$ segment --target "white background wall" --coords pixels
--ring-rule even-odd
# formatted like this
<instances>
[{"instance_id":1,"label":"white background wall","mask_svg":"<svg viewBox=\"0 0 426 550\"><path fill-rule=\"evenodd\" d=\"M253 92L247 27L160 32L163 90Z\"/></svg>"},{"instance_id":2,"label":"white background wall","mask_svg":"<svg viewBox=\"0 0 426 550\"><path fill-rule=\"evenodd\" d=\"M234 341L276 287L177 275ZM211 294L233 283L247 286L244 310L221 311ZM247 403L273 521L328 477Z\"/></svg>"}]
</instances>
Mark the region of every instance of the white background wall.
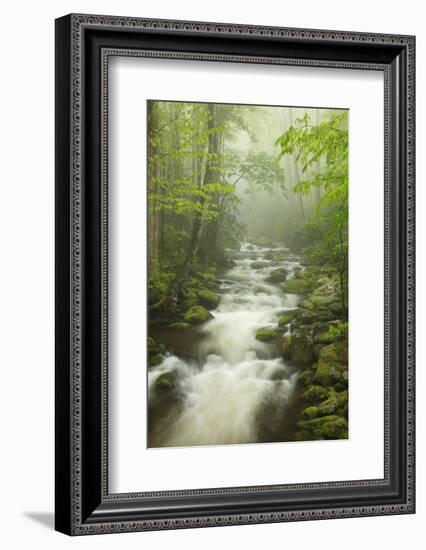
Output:
<instances>
[{"instance_id":1,"label":"white background wall","mask_svg":"<svg viewBox=\"0 0 426 550\"><path fill-rule=\"evenodd\" d=\"M0 242L1 258L0 311L1 357L0 408L0 542L5 549L26 548L60 549L65 547L96 548L227 548L234 544L254 549L267 546L327 549L358 549L363 544L394 550L407 546L419 549L426 518L425 495L425 431L426 401L422 398L426 378L424 373L425 345L424 286L425 274L425 165L423 152L425 148L426 42L425 20L421 1L322 0L273 1L187 0L157 0L153 2L122 0L53 1L19 2L15 1L2 7L1 48L0 129L1 149ZM54 18L70 12L79 12L347 30L417 34L418 160L418 378L418 515L221 528L71 539L53 531L53 354L54 214L53 210L54 84Z\"/></svg>"}]
</instances>

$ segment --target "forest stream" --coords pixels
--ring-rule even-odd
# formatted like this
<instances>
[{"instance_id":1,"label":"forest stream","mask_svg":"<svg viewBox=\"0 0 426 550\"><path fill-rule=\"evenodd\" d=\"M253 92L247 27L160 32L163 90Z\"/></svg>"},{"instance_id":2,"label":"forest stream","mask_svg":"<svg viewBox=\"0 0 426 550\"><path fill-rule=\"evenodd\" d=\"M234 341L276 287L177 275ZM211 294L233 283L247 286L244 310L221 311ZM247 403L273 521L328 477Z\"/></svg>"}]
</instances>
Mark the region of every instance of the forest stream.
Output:
<instances>
[{"instance_id":1,"label":"forest stream","mask_svg":"<svg viewBox=\"0 0 426 550\"><path fill-rule=\"evenodd\" d=\"M158 328L154 336L164 342L173 353L167 352L161 364L150 368L148 374L149 424L148 447L215 445L293 440L300 406L297 385L299 370L284 360L281 353L282 337L279 333L267 343L256 338L256 332L262 328L277 329L280 315L297 307L300 297L294 294L286 294L279 285L268 281L277 266L272 255L280 255L280 267L284 267L290 280L296 271L301 271L300 258L280 243L271 249L242 241L239 250L228 250L227 255L232 267L218 275L220 303L212 313L214 317L198 327L177 332ZM159 392L155 386L159 376L173 375L174 391L170 393Z\"/></svg>"}]
</instances>

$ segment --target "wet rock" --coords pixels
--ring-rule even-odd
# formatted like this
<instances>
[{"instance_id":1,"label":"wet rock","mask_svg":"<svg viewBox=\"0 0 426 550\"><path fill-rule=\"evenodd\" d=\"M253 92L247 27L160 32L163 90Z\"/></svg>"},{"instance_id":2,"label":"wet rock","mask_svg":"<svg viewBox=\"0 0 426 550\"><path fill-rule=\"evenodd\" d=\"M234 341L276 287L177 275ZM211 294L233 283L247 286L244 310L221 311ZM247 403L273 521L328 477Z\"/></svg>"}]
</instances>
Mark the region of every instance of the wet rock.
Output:
<instances>
[{"instance_id":1,"label":"wet rock","mask_svg":"<svg viewBox=\"0 0 426 550\"><path fill-rule=\"evenodd\" d=\"M152 367L152 366L156 366L160 364L163 360L163 355L166 351L166 348L164 344L160 344L156 343L152 337L148 337L147 341L148 361L148 365Z\"/></svg>"},{"instance_id":2,"label":"wet rock","mask_svg":"<svg viewBox=\"0 0 426 550\"><path fill-rule=\"evenodd\" d=\"M191 327L190 323L184 322L176 322L169 325L169 328L173 330L180 330L178 331L186 330Z\"/></svg>"},{"instance_id":3,"label":"wet rock","mask_svg":"<svg viewBox=\"0 0 426 550\"><path fill-rule=\"evenodd\" d=\"M285 327L285 325L289 324L300 312L302 310L298 309L293 309L295 310L289 310L282 313L279 319L279 327L281 328Z\"/></svg>"},{"instance_id":4,"label":"wet rock","mask_svg":"<svg viewBox=\"0 0 426 550\"><path fill-rule=\"evenodd\" d=\"M184 322L192 324L200 324L205 322L213 318L213 315L204 307L200 305L197 305L190 308L184 315Z\"/></svg>"},{"instance_id":5,"label":"wet rock","mask_svg":"<svg viewBox=\"0 0 426 550\"><path fill-rule=\"evenodd\" d=\"M256 333L256 339L263 342L267 342L274 339L276 337L276 333L275 329L267 327L263 327L265 328L258 329Z\"/></svg>"},{"instance_id":6,"label":"wet rock","mask_svg":"<svg viewBox=\"0 0 426 550\"><path fill-rule=\"evenodd\" d=\"M287 336L289 337L284 338L282 349L282 354L284 359L289 360L291 360L291 336Z\"/></svg>"},{"instance_id":7,"label":"wet rock","mask_svg":"<svg viewBox=\"0 0 426 550\"><path fill-rule=\"evenodd\" d=\"M308 438L323 439L348 439L348 424L346 418L336 415L328 415L307 420L302 420L297 423L298 428L309 434Z\"/></svg>"},{"instance_id":8,"label":"wet rock","mask_svg":"<svg viewBox=\"0 0 426 550\"><path fill-rule=\"evenodd\" d=\"M310 419L315 418L319 416L319 408L315 406L311 406L306 408L302 411L302 416L305 418Z\"/></svg>"},{"instance_id":9,"label":"wet rock","mask_svg":"<svg viewBox=\"0 0 426 550\"><path fill-rule=\"evenodd\" d=\"M159 354L157 354L150 357L149 358L149 366L154 367L152 366L157 366L161 364L163 360L163 356Z\"/></svg>"},{"instance_id":10,"label":"wet rock","mask_svg":"<svg viewBox=\"0 0 426 550\"><path fill-rule=\"evenodd\" d=\"M347 340L342 340L333 343L322 348L319 355L318 366L316 370L315 379L316 382L323 386L329 386L345 380L343 373L346 372L346 377L347 379L348 365L348 344Z\"/></svg>"},{"instance_id":11,"label":"wet rock","mask_svg":"<svg viewBox=\"0 0 426 550\"><path fill-rule=\"evenodd\" d=\"M294 294L302 296L306 296L310 292L311 288L311 283L304 279L294 279L289 280L282 284L281 289L286 293L290 294Z\"/></svg>"},{"instance_id":12,"label":"wet rock","mask_svg":"<svg viewBox=\"0 0 426 550\"><path fill-rule=\"evenodd\" d=\"M275 263L276 262L281 262L285 259L286 255L284 251L276 250L270 250L265 254L264 258Z\"/></svg>"},{"instance_id":13,"label":"wet rock","mask_svg":"<svg viewBox=\"0 0 426 550\"><path fill-rule=\"evenodd\" d=\"M315 373L315 371L311 369L306 369L299 375L298 380L299 384L303 385L301 386L309 387L312 383Z\"/></svg>"},{"instance_id":14,"label":"wet rock","mask_svg":"<svg viewBox=\"0 0 426 550\"><path fill-rule=\"evenodd\" d=\"M291 338L291 358L294 363L301 366L311 365L315 359L313 349L313 332L312 327L308 325L304 325L296 328L292 333Z\"/></svg>"},{"instance_id":15,"label":"wet rock","mask_svg":"<svg viewBox=\"0 0 426 550\"><path fill-rule=\"evenodd\" d=\"M318 403L328 398L328 393L327 389L321 386L317 385L311 385L303 394L303 398L307 401L311 403Z\"/></svg>"},{"instance_id":16,"label":"wet rock","mask_svg":"<svg viewBox=\"0 0 426 550\"><path fill-rule=\"evenodd\" d=\"M288 272L285 268L280 268L273 270L267 278L266 281L273 283L282 283L286 281L287 276Z\"/></svg>"},{"instance_id":17,"label":"wet rock","mask_svg":"<svg viewBox=\"0 0 426 550\"><path fill-rule=\"evenodd\" d=\"M176 389L177 381L177 375L175 371L169 371L164 373L163 373L156 379L154 384L156 390L163 392L171 392Z\"/></svg>"},{"instance_id":18,"label":"wet rock","mask_svg":"<svg viewBox=\"0 0 426 550\"><path fill-rule=\"evenodd\" d=\"M220 301L220 297L214 292L210 290L204 289L198 292L198 297L201 304L203 306L208 309L215 309L218 305Z\"/></svg>"}]
</instances>

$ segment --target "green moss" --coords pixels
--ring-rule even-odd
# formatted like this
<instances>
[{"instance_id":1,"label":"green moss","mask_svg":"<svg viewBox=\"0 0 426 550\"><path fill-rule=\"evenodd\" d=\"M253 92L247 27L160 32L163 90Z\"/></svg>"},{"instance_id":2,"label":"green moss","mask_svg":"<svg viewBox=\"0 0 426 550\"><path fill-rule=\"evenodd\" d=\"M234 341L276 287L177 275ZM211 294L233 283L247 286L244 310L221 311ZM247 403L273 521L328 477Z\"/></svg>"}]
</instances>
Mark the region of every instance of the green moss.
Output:
<instances>
[{"instance_id":1,"label":"green moss","mask_svg":"<svg viewBox=\"0 0 426 550\"><path fill-rule=\"evenodd\" d=\"M218 305L220 301L220 297L215 293L210 290L204 289L198 292L198 297L201 304L203 306L208 309L215 309Z\"/></svg>"},{"instance_id":2,"label":"green moss","mask_svg":"<svg viewBox=\"0 0 426 550\"><path fill-rule=\"evenodd\" d=\"M310 370L305 370L299 375L298 380L299 383L305 386L307 386L311 385L314 375L314 371Z\"/></svg>"},{"instance_id":3,"label":"green moss","mask_svg":"<svg viewBox=\"0 0 426 550\"><path fill-rule=\"evenodd\" d=\"M163 360L163 356L159 354L158 354L151 356L149 359L149 365L152 366L157 366L161 364Z\"/></svg>"},{"instance_id":4,"label":"green moss","mask_svg":"<svg viewBox=\"0 0 426 550\"><path fill-rule=\"evenodd\" d=\"M174 371L170 371L162 374L156 379L155 384L155 388L160 391L165 392L170 392L175 390L177 381L177 376Z\"/></svg>"},{"instance_id":5,"label":"green moss","mask_svg":"<svg viewBox=\"0 0 426 550\"><path fill-rule=\"evenodd\" d=\"M319 408L315 406L311 406L306 408L302 411L302 416L309 419L315 418L319 416Z\"/></svg>"},{"instance_id":6,"label":"green moss","mask_svg":"<svg viewBox=\"0 0 426 550\"><path fill-rule=\"evenodd\" d=\"M298 365L304 366L312 364L315 358L313 352L312 329L308 326L297 327L292 333L291 342L291 360Z\"/></svg>"},{"instance_id":7,"label":"green moss","mask_svg":"<svg viewBox=\"0 0 426 550\"><path fill-rule=\"evenodd\" d=\"M293 278L282 284L282 290L286 293L299 295L303 296L308 294L311 288L311 284L307 280L303 279L297 279Z\"/></svg>"},{"instance_id":8,"label":"green moss","mask_svg":"<svg viewBox=\"0 0 426 550\"><path fill-rule=\"evenodd\" d=\"M303 394L303 398L307 401L313 403L317 403L327 398L328 394L327 390L323 387L318 385L313 385L308 387L308 388Z\"/></svg>"},{"instance_id":9,"label":"green moss","mask_svg":"<svg viewBox=\"0 0 426 550\"><path fill-rule=\"evenodd\" d=\"M291 336L287 336L289 337L284 338L282 349L282 354L284 359L289 360L291 359Z\"/></svg>"},{"instance_id":10,"label":"green moss","mask_svg":"<svg viewBox=\"0 0 426 550\"><path fill-rule=\"evenodd\" d=\"M348 357L347 340L342 340L323 347L320 352L317 370L315 376L315 381L323 386L328 386L333 385L338 382L344 382L344 378L343 374L347 369Z\"/></svg>"},{"instance_id":11,"label":"green moss","mask_svg":"<svg viewBox=\"0 0 426 550\"><path fill-rule=\"evenodd\" d=\"M205 322L213 318L213 314L212 316L207 309L200 305L198 305L190 308L184 315L184 322L192 324L200 324Z\"/></svg>"},{"instance_id":12,"label":"green moss","mask_svg":"<svg viewBox=\"0 0 426 550\"><path fill-rule=\"evenodd\" d=\"M265 328L258 329L256 333L256 339L260 341L265 342L269 341L275 338L276 337L276 333L275 329L267 327L263 327Z\"/></svg>"},{"instance_id":13,"label":"green moss","mask_svg":"<svg viewBox=\"0 0 426 550\"><path fill-rule=\"evenodd\" d=\"M323 439L347 439L348 435L348 424L346 419L337 415L329 415L307 420L302 420L297 423L298 428L306 431L316 438Z\"/></svg>"},{"instance_id":14,"label":"green moss","mask_svg":"<svg viewBox=\"0 0 426 550\"><path fill-rule=\"evenodd\" d=\"M169 325L170 330L171 329L176 330L182 331L180 330L185 330L191 327L192 326L188 323L184 322L176 322Z\"/></svg>"},{"instance_id":15,"label":"green moss","mask_svg":"<svg viewBox=\"0 0 426 550\"><path fill-rule=\"evenodd\" d=\"M295 310L290 310L283 312L279 319L279 327L283 327L291 322L297 315L302 310L298 309L293 309Z\"/></svg>"}]
</instances>

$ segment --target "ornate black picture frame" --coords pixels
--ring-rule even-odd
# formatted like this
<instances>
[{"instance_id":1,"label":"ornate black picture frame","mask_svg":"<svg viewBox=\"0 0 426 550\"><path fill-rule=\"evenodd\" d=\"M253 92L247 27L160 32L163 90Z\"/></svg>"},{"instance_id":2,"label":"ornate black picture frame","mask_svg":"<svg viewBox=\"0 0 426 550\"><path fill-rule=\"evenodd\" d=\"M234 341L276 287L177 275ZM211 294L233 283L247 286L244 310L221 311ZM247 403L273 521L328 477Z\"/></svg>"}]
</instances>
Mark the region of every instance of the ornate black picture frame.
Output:
<instances>
[{"instance_id":1,"label":"ornate black picture frame","mask_svg":"<svg viewBox=\"0 0 426 550\"><path fill-rule=\"evenodd\" d=\"M135 531L414 513L414 298L415 38L407 36L177 21L72 14L56 20L56 530L71 535L78 535ZM107 133L108 111L107 82L108 58L115 55L160 58L323 67L380 71L384 73L385 159L384 204L385 208L385 387L384 479L288 485L236 487L143 493L113 494L108 493L107 447L108 362L107 239Z\"/></svg>"}]
</instances>

